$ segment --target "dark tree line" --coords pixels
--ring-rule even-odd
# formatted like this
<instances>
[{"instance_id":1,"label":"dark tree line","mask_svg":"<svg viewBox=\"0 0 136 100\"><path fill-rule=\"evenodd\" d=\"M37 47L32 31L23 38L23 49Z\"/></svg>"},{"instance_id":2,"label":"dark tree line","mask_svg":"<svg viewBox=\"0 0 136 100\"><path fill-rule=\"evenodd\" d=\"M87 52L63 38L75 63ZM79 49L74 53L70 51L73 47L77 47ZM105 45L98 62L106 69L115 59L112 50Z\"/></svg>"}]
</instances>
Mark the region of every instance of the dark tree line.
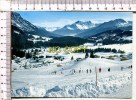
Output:
<instances>
[{"instance_id":1,"label":"dark tree line","mask_svg":"<svg viewBox=\"0 0 136 100\"><path fill-rule=\"evenodd\" d=\"M132 43L132 40L126 40L120 39L119 41L117 40L106 39L102 41L103 46L104 45L115 44L123 44Z\"/></svg>"},{"instance_id":2,"label":"dark tree line","mask_svg":"<svg viewBox=\"0 0 136 100\"><path fill-rule=\"evenodd\" d=\"M113 49L109 48L99 48L95 49L86 49L85 52L86 53L92 52L90 53L93 54L91 53L101 52L107 52L120 53L126 53L124 51L120 50ZM75 52L81 53L79 52L84 52L84 49L81 49ZM88 54L86 54L86 55L87 55Z\"/></svg>"},{"instance_id":3,"label":"dark tree line","mask_svg":"<svg viewBox=\"0 0 136 100\"><path fill-rule=\"evenodd\" d=\"M12 58L13 60L13 55L14 55L21 58L25 57L25 51L24 51L17 49L12 49Z\"/></svg>"},{"instance_id":4,"label":"dark tree line","mask_svg":"<svg viewBox=\"0 0 136 100\"><path fill-rule=\"evenodd\" d=\"M26 52L26 50L14 49L12 49L12 59L14 59L14 56L22 58L25 57L27 59L32 58L32 53L34 57L35 55L36 57L37 52L40 52L42 50L34 49L36 50L32 49L31 51Z\"/></svg>"}]
</instances>

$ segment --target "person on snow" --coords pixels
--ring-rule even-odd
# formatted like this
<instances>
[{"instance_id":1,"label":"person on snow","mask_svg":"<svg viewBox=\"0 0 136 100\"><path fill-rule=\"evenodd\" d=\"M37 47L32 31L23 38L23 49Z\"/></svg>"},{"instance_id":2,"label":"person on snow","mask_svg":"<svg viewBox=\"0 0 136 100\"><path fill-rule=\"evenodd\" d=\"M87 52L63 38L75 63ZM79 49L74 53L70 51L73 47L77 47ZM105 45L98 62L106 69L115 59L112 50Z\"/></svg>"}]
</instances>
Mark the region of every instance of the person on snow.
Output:
<instances>
[{"instance_id":1,"label":"person on snow","mask_svg":"<svg viewBox=\"0 0 136 100\"><path fill-rule=\"evenodd\" d=\"M92 72L90 68L90 74Z\"/></svg>"},{"instance_id":2,"label":"person on snow","mask_svg":"<svg viewBox=\"0 0 136 100\"><path fill-rule=\"evenodd\" d=\"M99 73L101 73L101 68L99 68Z\"/></svg>"},{"instance_id":3,"label":"person on snow","mask_svg":"<svg viewBox=\"0 0 136 100\"><path fill-rule=\"evenodd\" d=\"M123 67L121 67L121 70L123 70Z\"/></svg>"},{"instance_id":4,"label":"person on snow","mask_svg":"<svg viewBox=\"0 0 136 100\"><path fill-rule=\"evenodd\" d=\"M86 71L88 75L88 68Z\"/></svg>"},{"instance_id":5,"label":"person on snow","mask_svg":"<svg viewBox=\"0 0 136 100\"><path fill-rule=\"evenodd\" d=\"M81 73L81 70L79 70L79 73Z\"/></svg>"},{"instance_id":6,"label":"person on snow","mask_svg":"<svg viewBox=\"0 0 136 100\"><path fill-rule=\"evenodd\" d=\"M110 72L110 68L108 68L108 72Z\"/></svg>"},{"instance_id":7,"label":"person on snow","mask_svg":"<svg viewBox=\"0 0 136 100\"><path fill-rule=\"evenodd\" d=\"M56 73L58 72L54 71L55 75L56 75Z\"/></svg>"}]
</instances>

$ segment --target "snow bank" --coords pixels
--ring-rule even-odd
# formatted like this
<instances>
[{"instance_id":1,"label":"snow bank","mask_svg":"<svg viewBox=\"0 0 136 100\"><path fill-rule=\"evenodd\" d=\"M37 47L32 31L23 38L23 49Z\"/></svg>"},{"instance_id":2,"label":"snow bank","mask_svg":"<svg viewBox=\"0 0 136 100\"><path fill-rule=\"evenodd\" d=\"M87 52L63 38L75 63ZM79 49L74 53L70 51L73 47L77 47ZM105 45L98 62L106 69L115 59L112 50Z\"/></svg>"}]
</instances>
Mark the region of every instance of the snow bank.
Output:
<instances>
[{"instance_id":1,"label":"snow bank","mask_svg":"<svg viewBox=\"0 0 136 100\"><path fill-rule=\"evenodd\" d=\"M118 94L121 89L124 89L128 87L126 86L131 86L132 80L132 74L131 69L128 68L121 71L120 67L127 67L131 65L132 61L133 60L122 61L118 61L106 59L94 58L96 59L88 58L82 60L78 62L72 62L72 61L63 66L63 69L59 67L57 67L53 64L49 66L44 66L32 69L18 70L12 73L12 96L15 97L109 97L112 93L117 94ZM101 67L102 68L102 72L97 74L97 87L96 84L96 80L95 67L97 67L97 72L99 67ZM86 69L90 69L91 67L92 72L90 73L86 73ZM107 72L107 68L111 67L111 72ZM72 69L76 69L76 73L72 73L71 71ZM50 73L54 71L58 72L56 74ZM80 68L84 72L79 73ZM131 92L128 97L127 98L131 97Z\"/></svg>"},{"instance_id":2,"label":"snow bank","mask_svg":"<svg viewBox=\"0 0 136 100\"><path fill-rule=\"evenodd\" d=\"M126 91L121 92L120 90L127 88L129 87L127 86L131 86L132 77L130 71L129 73L123 72L123 75L122 73L120 74L112 75L108 77L99 77L98 82L96 87L96 82L95 80L87 79L87 81L83 82L82 80L81 82L79 81L73 84L74 83L69 84L65 84L55 85L51 87L53 88L49 88L47 84L41 84L25 86L21 88L17 87L19 88L17 89L12 92L12 96L17 97L51 97L82 97L80 98L87 97L118 97L115 94L118 94L119 97L119 92L123 94L126 94L126 92L130 91L131 89L125 92ZM128 97L125 96L125 98L129 98L131 97L131 92L129 93L127 93ZM114 95L115 96L111 96L113 93ZM121 94L120 96L123 98L123 97ZM76 77L78 77L77 75ZM68 79L67 81L69 81ZM76 79L75 81L77 81Z\"/></svg>"}]
</instances>

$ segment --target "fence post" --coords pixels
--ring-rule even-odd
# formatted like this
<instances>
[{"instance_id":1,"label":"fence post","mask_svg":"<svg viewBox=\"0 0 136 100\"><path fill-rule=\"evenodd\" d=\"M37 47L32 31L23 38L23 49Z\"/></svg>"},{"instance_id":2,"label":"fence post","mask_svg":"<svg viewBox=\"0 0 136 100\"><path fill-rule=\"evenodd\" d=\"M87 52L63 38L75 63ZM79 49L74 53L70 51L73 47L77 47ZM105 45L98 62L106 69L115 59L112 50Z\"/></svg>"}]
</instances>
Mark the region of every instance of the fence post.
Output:
<instances>
[{"instance_id":1,"label":"fence post","mask_svg":"<svg viewBox=\"0 0 136 100\"><path fill-rule=\"evenodd\" d=\"M96 87L97 85L97 68L95 67L96 79Z\"/></svg>"}]
</instances>

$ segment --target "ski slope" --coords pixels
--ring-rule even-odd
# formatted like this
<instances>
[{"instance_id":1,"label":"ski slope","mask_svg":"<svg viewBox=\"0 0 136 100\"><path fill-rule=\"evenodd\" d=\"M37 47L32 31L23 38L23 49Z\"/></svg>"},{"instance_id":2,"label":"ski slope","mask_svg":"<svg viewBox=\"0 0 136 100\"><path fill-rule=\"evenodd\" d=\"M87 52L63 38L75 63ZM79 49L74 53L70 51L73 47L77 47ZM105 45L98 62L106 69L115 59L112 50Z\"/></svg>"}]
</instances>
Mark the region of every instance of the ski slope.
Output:
<instances>
[{"instance_id":1,"label":"ski slope","mask_svg":"<svg viewBox=\"0 0 136 100\"><path fill-rule=\"evenodd\" d=\"M15 97L108 97L127 98L131 98L131 92L127 93L129 91L131 91L132 77L132 72L130 68L127 68L129 66L133 63L131 59L126 61L120 61L98 58L86 58L88 59L83 59L77 62L73 61L65 62L61 67L57 67L56 64L51 64L47 66L42 65L42 66L36 68L24 69L20 69L12 73L12 96ZM96 83L96 77L95 68L97 68L97 86ZM101 68L103 72L99 73L98 69ZM91 74L89 71L87 74L87 69L91 69ZM112 68L110 72L107 71L108 68ZM121 71L121 67L123 67L127 69L125 69ZM122 91L120 90L125 90L130 89L126 91ZM74 74L73 70L74 68L75 72ZM56 71L56 74L53 72ZM80 74L79 70L81 70ZM119 97L119 93L121 94Z\"/></svg>"}]
</instances>

